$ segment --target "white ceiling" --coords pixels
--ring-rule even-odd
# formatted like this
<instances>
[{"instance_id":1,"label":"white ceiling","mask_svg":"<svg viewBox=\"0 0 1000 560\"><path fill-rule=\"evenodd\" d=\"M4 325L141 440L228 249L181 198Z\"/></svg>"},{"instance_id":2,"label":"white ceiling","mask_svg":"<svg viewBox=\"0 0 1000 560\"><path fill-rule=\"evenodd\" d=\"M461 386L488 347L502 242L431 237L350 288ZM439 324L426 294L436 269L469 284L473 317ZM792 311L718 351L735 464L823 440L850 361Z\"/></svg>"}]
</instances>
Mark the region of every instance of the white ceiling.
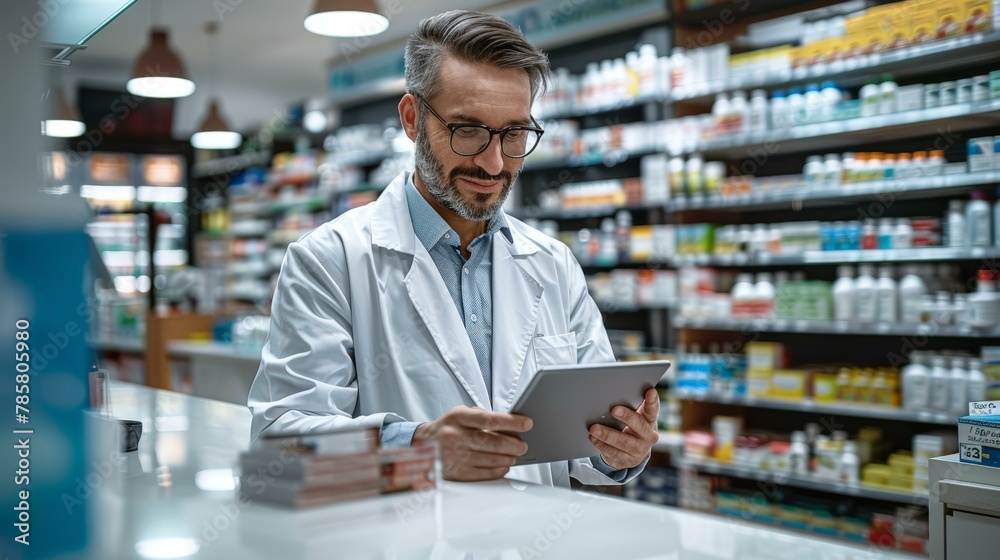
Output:
<instances>
[{"instance_id":1,"label":"white ceiling","mask_svg":"<svg viewBox=\"0 0 1000 560\"><path fill-rule=\"evenodd\" d=\"M375 37L360 39L335 39L315 35L305 30L302 24L311 0L160 0L158 24L170 28L170 45L181 58L198 89L193 96L177 101L175 117L175 135L184 137L193 131L202 117L208 94L214 93L221 98L223 112L235 129L248 130L266 121L274 111L298 100L328 95L326 83L330 65L344 64L344 52L352 52L355 57L391 48L399 48L421 19L430 15L455 8L455 3L447 0L378 0L392 15L389 30ZM71 90L78 82L124 89L134 58L146 47L153 14L152 0L140 0L87 43L86 49L73 55L71 68L55 70L56 78ZM211 20L219 24L217 42L219 59L214 65L209 54L212 50L203 27ZM498 0L463 0L461 8L485 9L499 4Z\"/></svg>"}]
</instances>

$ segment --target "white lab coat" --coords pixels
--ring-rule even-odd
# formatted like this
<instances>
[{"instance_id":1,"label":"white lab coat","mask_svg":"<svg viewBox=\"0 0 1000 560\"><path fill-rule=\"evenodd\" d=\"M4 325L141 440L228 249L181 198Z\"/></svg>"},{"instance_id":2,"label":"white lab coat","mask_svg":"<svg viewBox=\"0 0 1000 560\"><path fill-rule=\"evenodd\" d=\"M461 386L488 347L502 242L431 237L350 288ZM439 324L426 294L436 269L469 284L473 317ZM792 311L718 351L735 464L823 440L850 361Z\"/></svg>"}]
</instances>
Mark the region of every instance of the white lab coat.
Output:
<instances>
[{"instance_id":1,"label":"white lab coat","mask_svg":"<svg viewBox=\"0 0 1000 560\"><path fill-rule=\"evenodd\" d=\"M382 426L384 422L435 420L459 404L507 413L539 366L555 364L615 361L598 308L590 297L582 270L566 246L508 216L513 244L499 231L493 239L493 404L461 317L428 251L415 236L405 197L406 172L393 181L376 201L324 224L289 247L282 266L272 305L271 325L259 369L248 398L254 439L263 431L324 430L349 426ZM508 477L539 484L569 486L570 475L585 484L615 484L585 459L512 468ZM629 471L632 479L640 468Z\"/></svg>"}]
</instances>

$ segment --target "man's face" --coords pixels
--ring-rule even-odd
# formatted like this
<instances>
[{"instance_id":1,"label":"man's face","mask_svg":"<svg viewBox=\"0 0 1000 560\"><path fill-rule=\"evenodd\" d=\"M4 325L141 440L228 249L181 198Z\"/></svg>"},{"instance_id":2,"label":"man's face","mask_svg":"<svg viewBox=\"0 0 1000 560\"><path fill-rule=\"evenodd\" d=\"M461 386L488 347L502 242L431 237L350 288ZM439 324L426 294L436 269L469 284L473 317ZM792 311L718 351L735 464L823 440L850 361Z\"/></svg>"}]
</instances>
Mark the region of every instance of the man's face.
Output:
<instances>
[{"instance_id":1,"label":"man's face","mask_svg":"<svg viewBox=\"0 0 1000 560\"><path fill-rule=\"evenodd\" d=\"M506 199L523 163L523 159L508 158L502 154L499 136L494 136L486 150L474 156L459 156L450 147L451 131L425 107L421 107L423 117L417 119L417 133L415 141L415 159L418 179L437 202L448 210L467 220L480 222L492 219ZM501 69L487 65L464 62L450 57L441 66L439 74L439 93L427 101L446 122L484 124L495 129L516 125L530 125L530 84L527 74L522 69Z\"/></svg>"}]
</instances>

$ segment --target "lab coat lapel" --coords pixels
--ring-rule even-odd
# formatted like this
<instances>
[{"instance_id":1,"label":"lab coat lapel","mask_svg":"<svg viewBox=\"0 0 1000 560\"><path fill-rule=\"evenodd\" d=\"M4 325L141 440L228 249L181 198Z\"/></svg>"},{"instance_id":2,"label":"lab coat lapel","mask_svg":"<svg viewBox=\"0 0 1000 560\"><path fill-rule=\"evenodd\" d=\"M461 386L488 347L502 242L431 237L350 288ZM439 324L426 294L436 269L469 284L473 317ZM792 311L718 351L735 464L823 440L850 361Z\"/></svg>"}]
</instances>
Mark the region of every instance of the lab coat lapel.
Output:
<instances>
[{"instance_id":1,"label":"lab coat lapel","mask_svg":"<svg viewBox=\"0 0 1000 560\"><path fill-rule=\"evenodd\" d=\"M428 251L416 238L406 201L405 188L409 173L401 173L386 189L376 202L371 216L372 241L373 245L413 255L413 260L403 280L411 301L432 337L446 365L477 406L487 410L491 409L489 394L466 330L458 311ZM401 348L396 351L406 352L407 348Z\"/></svg>"},{"instance_id":2,"label":"lab coat lapel","mask_svg":"<svg viewBox=\"0 0 1000 560\"><path fill-rule=\"evenodd\" d=\"M493 242L493 276L492 289L493 311L493 384L494 410L507 413L512 406L515 393L520 381L528 347L535 333L540 303L544 288L534 274L533 257L538 248L519 232L515 224L511 224L512 243L501 233L495 234Z\"/></svg>"},{"instance_id":3,"label":"lab coat lapel","mask_svg":"<svg viewBox=\"0 0 1000 560\"><path fill-rule=\"evenodd\" d=\"M431 257L422 244L416 243L413 264L404 279L411 301L431 335L450 370L478 407L490 410L491 406L488 391L467 332L453 301Z\"/></svg>"}]
</instances>

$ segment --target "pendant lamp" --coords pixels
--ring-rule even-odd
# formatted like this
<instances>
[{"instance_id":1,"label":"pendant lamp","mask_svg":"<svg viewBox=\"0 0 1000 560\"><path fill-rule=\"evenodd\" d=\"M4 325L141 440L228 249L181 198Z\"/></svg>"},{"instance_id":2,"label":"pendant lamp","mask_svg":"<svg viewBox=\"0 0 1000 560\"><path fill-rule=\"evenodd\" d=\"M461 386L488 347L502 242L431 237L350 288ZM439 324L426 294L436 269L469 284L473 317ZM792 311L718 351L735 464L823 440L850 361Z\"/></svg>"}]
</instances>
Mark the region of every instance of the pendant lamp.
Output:
<instances>
[{"instance_id":1,"label":"pendant lamp","mask_svg":"<svg viewBox=\"0 0 1000 560\"><path fill-rule=\"evenodd\" d=\"M378 13L375 0L314 0L312 8L304 23L305 28L310 32L320 35L336 37L359 37L376 35L385 31L389 25L389 20L383 15Z\"/></svg>"},{"instance_id":2,"label":"pendant lamp","mask_svg":"<svg viewBox=\"0 0 1000 560\"><path fill-rule=\"evenodd\" d=\"M198 132L194 133L190 139L192 146L198 149L214 150L233 149L239 146L242 142L242 137L240 133L230 130L228 125L222 117L216 99L211 99L209 106L209 111Z\"/></svg>"},{"instance_id":3,"label":"pendant lamp","mask_svg":"<svg viewBox=\"0 0 1000 560\"><path fill-rule=\"evenodd\" d=\"M128 92L141 97L164 98L179 98L191 95L195 89L195 84L188 77L180 58L169 48L167 28L153 27L150 34L150 44L135 62L131 78L125 86Z\"/></svg>"},{"instance_id":4,"label":"pendant lamp","mask_svg":"<svg viewBox=\"0 0 1000 560\"><path fill-rule=\"evenodd\" d=\"M50 102L50 107L48 115L52 117L42 121L42 134L51 137L71 138L81 136L85 131L85 126L76 107L68 102L61 87L57 88Z\"/></svg>"},{"instance_id":5,"label":"pendant lamp","mask_svg":"<svg viewBox=\"0 0 1000 560\"><path fill-rule=\"evenodd\" d=\"M222 116L219 107L219 102L213 97L209 103L208 113L202 122L198 132L194 133L190 139L192 146L198 149L213 150L225 150L237 148L242 142L242 136L238 132L232 131ZM217 66L219 56L218 51L218 26L216 22L206 22L204 31L209 40L210 62L212 69L211 89L216 89L215 81L219 79L220 73Z\"/></svg>"}]
</instances>

